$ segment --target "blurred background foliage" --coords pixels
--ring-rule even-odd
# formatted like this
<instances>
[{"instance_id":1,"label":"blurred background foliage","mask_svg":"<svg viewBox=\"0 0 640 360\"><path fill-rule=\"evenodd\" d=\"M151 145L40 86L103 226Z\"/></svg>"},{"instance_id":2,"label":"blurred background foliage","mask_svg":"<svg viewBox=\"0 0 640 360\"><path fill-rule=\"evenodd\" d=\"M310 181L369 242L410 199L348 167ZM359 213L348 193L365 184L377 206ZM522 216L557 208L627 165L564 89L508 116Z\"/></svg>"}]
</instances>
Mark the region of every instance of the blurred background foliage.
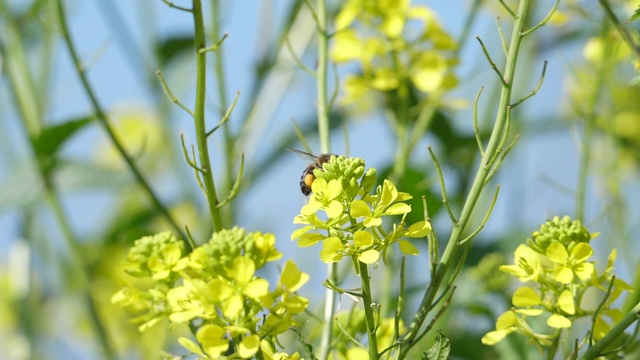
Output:
<instances>
[{"instance_id":1,"label":"blurred background foliage","mask_svg":"<svg viewBox=\"0 0 640 360\"><path fill-rule=\"evenodd\" d=\"M186 329L157 326L143 334L128 322L127 315L109 302L122 275L121 264L134 239L172 227L131 174L99 124L63 43L53 0L18 1L0 0L0 301L0 348L5 359L96 358L101 353L89 318L99 317L119 358L157 358L161 350L177 350L175 338ZM640 292L637 250L640 211L636 204L640 194L640 90L638 45L640 21L629 21L638 5L635 1L610 1L611 7L637 47L633 49L596 3L563 0L547 26L528 39L521 52L514 92L516 98L526 96L537 83L544 59L551 61L540 92L512 111L512 132L520 138L495 180L503 187L491 220L473 242L451 307L438 324L451 340L452 359L537 358L540 354L515 336L491 349L479 341L510 302L510 282L497 266L512 262L512 251L549 217L568 214L582 219L591 232L602 232L595 245L597 257L603 262L612 247L619 249L618 274ZM426 146L431 145L444 171L450 206L459 212L480 159L473 129L473 103L479 87L485 87L478 103L478 131L485 140L495 114L500 85L472 35L478 35L501 65L501 45L495 19L510 33L510 17L498 1L413 2L409 15L383 11L387 0L369 8L357 8L367 1L329 2L329 18L337 31L330 43L332 64L329 81L334 102L329 115L333 152L361 157L413 197L410 224L423 218L421 196L425 196L436 233L446 238L451 225L442 205L439 182ZM209 57L207 112L209 128L220 121L238 90L242 93L229 121L209 139L220 199L228 195L239 171L240 153L246 155L246 171L237 198L223 209L223 226L241 225L252 231L274 232L279 249L311 275L312 283L300 292L312 299L321 299L323 271L314 249L299 249L289 241L293 218L305 201L297 187L305 163L284 149L302 148L295 133L297 126L314 150L318 150L314 79L303 70L316 67L315 22L304 1L205 1L209 45L229 33L220 50ZM119 139L179 226L188 225L198 244L210 237L211 226L204 201L183 158L179 134L184 134L187 146L195 142L190 116L168 99L155 72L160 69L173 94L190 108L194 94L193 30L189 14L172 8L162 1L66 1L68 21L93 88ZM424 262L409 260L408 294L420 294L429 277ZM380 295L392 302L393 267L380 271ZM536 24L554 4L548 1L532 1L531 25ZM307 341L314 341L316 321L311 316ZM312 300L311 309L317 312L323 305ZM95 301L94 311L86 305L87 296ZM491 200L488 196L478 205L484 209ZM277 276L273 266L263 276ZM397 15L412 21L398 23ZM505 1L514 9L517 1Z\"/></svg>"}]
</instances>

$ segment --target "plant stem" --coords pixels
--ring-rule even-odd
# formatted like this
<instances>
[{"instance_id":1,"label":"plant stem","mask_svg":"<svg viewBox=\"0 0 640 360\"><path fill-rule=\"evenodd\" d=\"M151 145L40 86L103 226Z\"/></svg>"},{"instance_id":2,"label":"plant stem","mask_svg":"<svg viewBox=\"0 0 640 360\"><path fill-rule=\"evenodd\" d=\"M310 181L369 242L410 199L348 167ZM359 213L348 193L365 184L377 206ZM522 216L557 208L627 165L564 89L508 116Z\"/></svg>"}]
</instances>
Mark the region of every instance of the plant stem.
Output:
<instances>
[{"instance_id":1,"label":"plant stem","mask_svg":"<svg viewBox=\"0 0 640 360\"><path fill-rule=\"evenodd\" d=\"M46 196L48 201L54 212L56 219L60 226L71 254L71 258L73 262L73 268L78 270L76 273L81 283L82 297L89 312L89 318L96 332L104 358L109 359L116 359L115 352L109 340L106 328L100 318L96 302L91 293L90 283L92 283L90 270L84 260L83 253L78 241L72 231L69 223L60 203L59 199L52 184L48 183L46 186ZM42 173L43 179L45 175Z\"/></svg>"},{"instance_id":2,"label":"plant stem","mask_svg":"<svg viewBox=\"0 0 640 360\"><path fill-rule=\"evenodd\" d=\"M591 160L591 146L596 123L598 105L606 75L606 67L607 57L609 57L611 48L610 42L605 42L605 48L600 58L600 65L597 71L596 77L596 82L593 86L593 91L589 109L585 116L585 121L582 138L581 147L581 154L578 181L578 185L576 193L576 210L575 219L584 222L586 204L587 182L589 176ZM602 34L608 33L608 28L606 18L604 18L603 23Z\"/></svg>"},{"instance_id":3,"label":"plant stem","mask_svg":"<svg viewBox=\"0 0 640 360\"><path fill-rule=\"evenodd\" d=\"M88 81L85 70L74 46L67 24L63 0L57 0L58 17L61 30L69 53L72 58L77 73L83 85L85 92L89 98L94 110L96 116L106 132L112 143L116 148L122 158L124 159L137 182L138 182L145 192L154 206L169 223L175 232L185 244L187 250L192 251L191 245L186 240L186 236L166 208L159 199L144 176L135 163L133 159L128 153L115 134L108 119L99 102L96 95Z\"/></svg>"},{"instance_id":4,"label":"plant stem","mask_svg":"<svg viewBox=\"0 0 640 360\"><path fill-rule=\"evenodd\" d=\"M430 310L439 288L442 284L455 257L461 249L469 249L465 246L460 247L458 243L464 232L477 202L484 188L486 179L492 168L491 159L495 158L499 148L500 141L504 132L511 99L512 84L514 79L517 60L522 38L521 33L524 27L530 0L522 0L517 11L502 79L503 84L499 106L491 135L484 155L478 168L465 202L458 222L454 224L450 237L440 262L437 266L434 277L425 291L421 302L400 350L400 358L405 358ZM456 277L452 277L449 282L453 281Z\"/></svg>"},{"instance_id":5,"label":"plant stem","mask_svg":"<svg viewBox=\"0 0 640 360\"><path fill-rule=\"evenodd\" d=\"M374 307L378 306L372 303L370 283L370 277L369 277L367 264L356 260L359 265L359 271L360 269L362 287L363 303L367 328L368 343L369 349L369 360L378 360L378 354L376 332L376 328L374 312Z\"/></svg>"},{"instance_id":6,"label":"plant stem","mask_svg":"<svg viewBox=\"0 0 640 360\"><path fill-rule=\"evenodd\" d=\"M199 51L206 48L205 30L203 18L201 0L192 0L192 10L194 21L195 44L196 66L196 94L194 115L194 119L199 159L200 165L203 170L203 179L210 216L214 232L222 230L222 225L220 212L217 206L218 201L213 174L213 170L210 163L206 132L205 111L206 81L206 52Z\"/></svg>"},{"instance_id":7,"label":"plant stem","mask_svg":"<svg viewBox=\"0 0 640 360\"><path fill-rule=\"evenodd\" d=\"M322 153L331 153L329 133L328 102L327 97L327 75L328 53L327 21L326 6L325 0L317 0L316 8L318 33L318 58L317 81L317 105L318 131ZM335 299L336 295L332 289L325 290L325 305L320 354L320 359L324 360L328 359L332 336L333 323L334 319L333 314L335 306ZM327 277L335 283L338 283L337 274L337 264L329 264L327 267Z\"/></svg>"},{"instance_id":8,"label":"plant stem","mask_svg":"<svg viewBox=\"0 0 640 360\"><path fill-rule=\"evenodd\" d=\"M586 352L579 358L582 360L593 359L599 356L604 349L615 340L631 325L635 322L640 320L640 303L637 303L631 310L630 312L626 314L618 324L614 327L601 339L592 346L588 348Z\"/></svg>"},{"instance_id":9,"label":"plant stem","mask_svg":"<svg viewBox=\"0 0 640 360\"><path fill-rule=\"evenodd\" d=\"M35 93L36 87L33 82L33 76L26 62L19 62L26 58L17 28L11 23L6 27L7 31L3 40L7 41L6 48L3 41L0 53L6 59L11 88L17 104L17 109L21 116L34 156L34 160L38 166L40 178L44 186L45 196L61 229L71 256L72 265L76 275L80 282L81 295L88 309L90 322L96 333L104 359L115 359L115 352L108 338L107 331L99 316L96 303L91 293L90 286L91 275L82 255L82 250L73 232L56 193L50 173L39 159L34 141L42 129L40 107L37 100L45 101Z\"/></svg>"},{"instance_id":10,"label":"plant stem","mask_svg":"<svg viewBox=\"0 0 640 360\"><path fill-rule=\"evenodd\" d=\"M321 149L322 153L330 153L329 124L327 101L327 75L328 53L328 44L326 12L326 5L325 0L317 0L317 9L316 9L318 24L318 58L317 81L317 103L318 127Z\"/></svg>"},{"instance_id":11,"label":"plant stem","mask_svg":"<svg viewBox=\"0 0 640 360\"><path fill-rule=\"evenodd\" d=\"M219 47L214 53L215 60L214 65L216 76L217 93L220 118L224 118L228 105L228 101L226 93L226 86L224 72L224 65L223 48ZM232 134L229 126L223 126L223 133L225 154L225 175L223 189L230 190L234 181L234 163L235 155L234 151L235 145L235 140ZM218 41L222 36L220 33L220 17L221 17L219 0L211 0L211 7L213 21L212 24L212 37L213 41ZM225 224L233 224L233 202L229 202L225 214Z\"/></svg>"},{"instance_id":12,"label":"plant stem","mask_svg":"<svg viewBox=\"0 0 640 360\"><path fill-rule=\"evenodd\" d=\"M331 349L331 344L332 338L335 301L335 294L334 290L326 288L325 293L325 305L323 317L324 318L322 330L322 334L320 348L320 355L319 359L326 360L329 358L329 352ZM337 274L337 263L328 264L328 277L334 285L338 283Z\"/></svg>"}]
</instances>

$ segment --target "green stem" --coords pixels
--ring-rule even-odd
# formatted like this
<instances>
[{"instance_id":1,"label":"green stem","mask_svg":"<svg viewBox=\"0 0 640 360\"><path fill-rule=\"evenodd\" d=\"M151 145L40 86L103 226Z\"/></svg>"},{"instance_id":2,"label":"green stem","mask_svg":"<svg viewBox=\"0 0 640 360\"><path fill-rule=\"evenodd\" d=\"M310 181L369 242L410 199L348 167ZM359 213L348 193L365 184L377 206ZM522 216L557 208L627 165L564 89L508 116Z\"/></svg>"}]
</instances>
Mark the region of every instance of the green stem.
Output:
<instances>
[{"instance_id":1,"label":"green stem","mask_svg":"<svg viewBox=\"0 0 640 360\"><path fill-rule=\"evenodd\" d=\"M327 93L328 44L327 29L327 17L325 0L317 0L316 12L317 16L318 38L318 58L317 81L317 103L318 131L321 149L322 154L331 152L329 133L328 100ZM325 306L321 345L320 358L322 360L328 359L331 344L333 324L334 319L333 314L335 306L336 293L328 288L325 292ZM337 284L337 268L336 264L329 264L327 267L327 277Z\"/></svg>"},{"instance_id":2,"label":"green stem","mask_svg":"<svg viewBox=\"0 0 640 360\"><path fill-rule=\"evenodd\" d=\"M318 127L321 149L321 153L330 153L329 124L327 101L327 82L328 44L326 12L326 5L325 0L318 0L316 9L318 25L318 58L317 81L317 103Z\"/></svg>"},{"instance_id":3,"label":"green stem","mask_svg":"<svg viewBox=\"0 0 640 360\"><path fill-rule=\"evenodd\" d=\"M630 312L626 314L620 322L614 327L601 339L592 346L588 348L586 352L580 357L581 360L594 359L598 357L603 350L620 336L627 328L640 319L640 303L637 303L631 310Z\"/></svg>"},{"instance_id":4,"label":"green stem","mask_svg":"<svg viewBox=\"0 0 640 360\"><path fill-rule=\"evenodd\" d=\"M46 184L46 196L49 203L52 208L57 221L59 223L68 247L70 251L74 269L78 269L77 276L81 282L82 296L89 313L90 320L96 332L104 358L109 359L116 359L115 351L109 340L106 328L100 318L98 311L98 306L91 293L90 284L93 283L90 271L83 257L83 251L71 229L70 225L60 203L59 199L52 184ZM46 175L42 174L43 178Z\"/></svg>"},{"instance_id":5,"label":"green stem","mask_svg":"<svg viewBox=\"0 0 640 360\"><path fill-rule=\"evenodd\" d=\"M546 359L548 360L552 360L554 359L558 349L560 336L562 331L562 329L556 329L551 340L553 342L552 343L548 350L546 354Z\"/></svg>"},{"instance_id":6,"label":"green stem","mask_svg":"<svg viewBox=\"0 0 640 360\"><path fill-rule=\"evenodd\" d=\"M515 20L506 61L505 68L502 78L503 83L497 115L487 147L466 199L458 222L454 224L450 237L434 276L423 297L400 351L400 358L405 358L409 350L414 344L414 340L431 308L432 303L450 268L452 261L458 254L460 248L459 241L462 237L477 202L484 188L486 179L492 168L491 159L495 158L499 148L500 141L504 133L510 101L517 60L522 38L521 33L524 27L530 0L521 0ZM452 282L456 278L452 277L448 282ZM469 248L462 245L463 250Z\"/></svg>"},{"instance_id":7,"label":"green stem","mask_svg":"<svg viewBox=\"0 0 640 360\"><path fill-rule=\"evenodd\" d=\"M576 213L575 218L580 221L584 222L586 204L587 182L589 176L591 160L591 150L593 135L595 129L597 116L596 112L606 76L606 61L610 54L610 42L605 42L605 49L602 53L601 60L601 64L598 70L596 82L593 86L593 91L589 109L585 116L585 123L582 136L580 165L578 179L578 185L576 193ZM602 19L604 23L602 31L603 35L608 32L608 28L606 18Z\"/></svg>"},{"instance_id":8,"label":"green stem","mask_svg":"<svg viewBox=\"0 0 640 360\"><path fill-rule=\"evenodd\" d=\"M206 48L205 30L203 18L201 0L192 0L192 10L194 21L195 44L196 64L196 94L194 116L195 127L199 159L200 165L203 170L203 178L209 211L214 232L222 230L222 225L220 212L217 206L218 201L213 174L213 170L210 163L206 132L205 115L206 75L206 52L199 51Z\"/></svg>"},{"instance_id":9,"label":"green stem","mask_svg":"<svg viewBox=\"0 0 640 360\"><path fill-rule=\"evenodd\" d=\"M376 305L372 303L370 283L370 277L369 277L367 264L356 260L359 265L362 285L363 305L365 313L365 318L366 320L369 351L369 360L378 360L378 354L376 332L376 328L374 312L374 308Z\"/></svg>"},{"instance_id":10,"label":"green stem","mask_svg":"<svg viewBox=\"0 0 640 360\"><path fill-rule=\"evenodd\" d=\"M607 17L615 27L624 42L626 42L629 48L634 52L636 57L640 59L640 45L636 44L632 36L627 29L627 28L622 25L611 8L609 1L605 0L598 0L598 1L605 11Z\"/></svg>"},{"instance_id":11,"label":"green stem","mask_svg":"<svg viewBox=\"0 0 640 360\"><path fill-rule=\"evenodd\" d=\"M319 359L323 360L327 360L330 354L332 337L335 301L335 291L328 288L325 291L325 305L323 317L324 318L320 348L320 355ZM337 272L337 263L328 264L328 277L334 285L338 283Z\"/></svg>"},{"instance_id":12,"label":"green stem","mask_svg":"<svg viewBox=\"0 0 640 360\"><path fill-rule=\"evenodd\" d=\"M408 140L409 114L409 91L406 81L402 81L396 93L397 97L398 107L395 117L396 137L396 152L392 175L390 180L397 183L401 180L405 172L408 159L411 151ZM405 73L397 51L394 51L392 55L396 73L401 74Z\"/></svg>"},{"instance_id":13,"label":"green stem","mask_svg":"<svg viewBox=\"0 0 640 360\"><path fill-rule=\"evenodd\" d=\"M112 143L116 148L122 158L124 159L137 182L138 182L145 192L154 206L169 223L173 230L184 242L187 250L192 250L190 245L186 240L186 236L171 215L168 210L159 199L142 173L115 134L108 119L101 106L94 91L87 79L86 72L78 55L69 31L66 18L63 0L57 0L57 8L60 27L69 53L74 63L78 75L83 85L85 92L89 98L94 110L96 116L106 132Z\"/></svg>"},{"instance_id":14,"label":"green stem","mask_svg":"<svg viewBox=\"0 0 640 360\"><path fill-rule=\"evenodd\" d=\"M98 314L97 306L90 290L90 272L82 255L82 250L70 227L69 222L63 210L48 171L39 160L33 139L36 139L42 128L40 109L36 100L45 101L37 96L31 72L26 61L15 63L26 59L18 31L12 23L6 27L6 33L1 46L1 53L6 60L11 87L20 114L33 151L35 161L38 165L39 174L43 184L46 198L63 233L65 241L71 255L72 267L77 270L75 274L81 282L82 297L86 304L89 314L90 321L97 335L101 350L105 359L116 359L115 352L109 341L106 329Z\"/></svg>"},{"instance_id":15,"label":"green stem","mask_svg":"<svg viewBox=\"0 0 640 360\"><path fill-rule=\"evenodd\" d=\"M220 117L223 118L228 106L228 99L226 93L226 85L224 73L224 60L222 47L220 47L214 52L215 60L214 67L216 75L216 80ZM226 164L225 174L224 189L230 190L234 181L234 175L235 153L234 155L235 140L232 134L229 126L223 126L223 132L225 155L225 166ZM220 11L219 0L212 0L211 3L212 16L213 20L212 25L212 37L213 41L218 41L222 36L220 33ZM230 202L225 213L225 224L233 224L233 211L232 202Z\"/></svg>"}]
</instances>

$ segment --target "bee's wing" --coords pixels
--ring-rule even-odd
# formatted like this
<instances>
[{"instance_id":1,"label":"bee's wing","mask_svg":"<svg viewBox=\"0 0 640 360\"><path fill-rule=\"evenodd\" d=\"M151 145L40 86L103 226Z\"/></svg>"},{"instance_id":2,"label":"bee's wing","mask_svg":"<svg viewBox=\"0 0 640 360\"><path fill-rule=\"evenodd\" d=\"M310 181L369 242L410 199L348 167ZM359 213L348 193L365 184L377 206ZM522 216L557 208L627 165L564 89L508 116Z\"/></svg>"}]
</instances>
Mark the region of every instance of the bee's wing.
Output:
<instances>
[{"instance_id":1,"label":"bee's wing","mask_svg":"<svg viewBox=\"0 0 640 360\"><path fill-rule=\"evenodd\" d=\"M318 157L314 155L300 150L289 148L286 149L297 154L303 158L315 162L318 158Z\"/></svg>"}]
</instances>

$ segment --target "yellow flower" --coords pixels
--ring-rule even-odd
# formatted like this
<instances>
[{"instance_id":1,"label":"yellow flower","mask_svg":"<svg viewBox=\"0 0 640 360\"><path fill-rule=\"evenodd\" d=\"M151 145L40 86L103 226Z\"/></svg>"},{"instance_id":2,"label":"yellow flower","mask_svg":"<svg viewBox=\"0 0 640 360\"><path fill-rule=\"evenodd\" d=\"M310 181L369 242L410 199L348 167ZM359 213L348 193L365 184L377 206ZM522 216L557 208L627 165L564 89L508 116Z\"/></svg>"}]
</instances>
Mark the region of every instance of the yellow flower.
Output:
<instances>
[{"instance_id":1,"label":"yellow flower","mask_svg":"<svg viewBox=\"0 0 640 360\"><path fill-rule=\"evenodd\" d=\"M580 280L584 281L589 280L595 269L593 263L585 262L593 253L591 246L587 243L578 243L569 253L562 243L555 241L549 245L546 251L546 255L556 266L552 277L557 281L564 284L568 284L572 282L575 274Z\"/></svg>"},{"instance_id":2,"label":"yellow flower","mask_svg":"<svg viewBox=\"0 0 640 360\"><path fill-rule=\"evenodd\" d=\"M530 280L537 281L540 276L540 255L527 246L521 244L515 251L515 265L506 265L500 266L500 270L511 274L519 278L521 282L526 282Z\"/></svg>"}]
</instances>

